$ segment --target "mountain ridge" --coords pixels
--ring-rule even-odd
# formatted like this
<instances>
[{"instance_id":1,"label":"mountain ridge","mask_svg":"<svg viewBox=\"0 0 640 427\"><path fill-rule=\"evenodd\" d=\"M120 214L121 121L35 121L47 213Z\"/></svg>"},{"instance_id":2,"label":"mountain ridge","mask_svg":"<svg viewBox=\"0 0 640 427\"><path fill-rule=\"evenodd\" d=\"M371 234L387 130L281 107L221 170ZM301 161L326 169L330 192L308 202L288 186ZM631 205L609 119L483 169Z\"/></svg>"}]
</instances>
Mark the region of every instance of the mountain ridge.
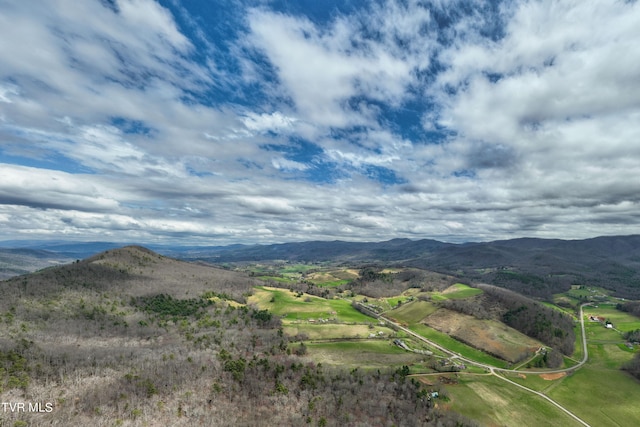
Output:
<instances>
[{"instance_id":1,"label":"mountain ridge","mask_svg":"<svg viewBox=\"0 0 640 427\"><path fill-rule=\"evenodd\" d=\"M535 297L548 298L554 293L562 292L572 285L586 283L612 290L617 296L632 299L640 299L640 235L623 236L603 236L580 240L521 238L488 242L448 243L429 239L413 240L402 238L378 242L353 242L338 240L282 243L267 245L197 246L148 245L151 250L179 259L217 264L274 261L298 262L379 263L420 268L458 276L470 282L482 282L491 283ZM54 244L15 249L21 251L46 249L49 253L69 258L70 253L82 259L93 254L87 253L98 247L111 249L118 244L105 242L69 243L57 242ZM1 249L5 253L10 253L12 249ZM11 273L5 265L5 275ZM51 251L57 247L61 252Z\"/></svg>"}]
</instances>

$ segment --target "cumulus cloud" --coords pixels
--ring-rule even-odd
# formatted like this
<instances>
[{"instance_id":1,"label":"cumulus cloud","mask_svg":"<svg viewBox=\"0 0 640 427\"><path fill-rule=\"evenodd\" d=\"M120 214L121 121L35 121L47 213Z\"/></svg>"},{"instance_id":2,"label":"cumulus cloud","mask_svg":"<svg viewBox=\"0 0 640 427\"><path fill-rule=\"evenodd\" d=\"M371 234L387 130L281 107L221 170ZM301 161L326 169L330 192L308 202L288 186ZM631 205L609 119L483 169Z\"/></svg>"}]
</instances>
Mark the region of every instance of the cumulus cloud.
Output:
<instances>
[{"instance_id":1,"label":"cumulus cloud","mask_svg":"<svg viewBox=\"0 0 640 427\"><path fill-rule=\"evenodd\" d=\"M290 117L288 117L279 112L275 112L271 114L264 113L259 115L255 113L249 113L243 121L244 125L251 131L262 133L263 132L285 132L290 131L297 119Z\"/></svg>"},{"instance_id":2,"label":"cumulus cloud","mask_svg":"<svg viewBox=\"0 0 640 427\"><path fill-rule=\"evenodd\" d=\"M639 232L639 194L633 178L640 168L640 57L639 4L635 2L524 0L513 2L438 2L397 1L367 2L320 17L310 9L265 3L260 7L241 5L224 16L231 21L217 26L196 2L164 6L152 0L85 1L6 2L0 5L0 228L5 239L29 236L149 241L178 238L202 243L263 242L316 239L378 240L397 237L436 238L451 241L484 240L521 236L574 238Z\"/></svg>"},{"instance_id":3,"label":"cumulus cloud","mask_svg":"<svg viewBox=\"0 0 640 427\"><path fill-rule=\"evenodd\" d=\"M371 99L398 103L412 79L411 72L413 66L377 44L366 40L357 31L356 23L348 19L336 19L329 28L319 29L308 19L289 16L260 9L250 11L249 20L253 43L264 52L276 69L283 88L289 95L304 118L319 126L343 126L367 123L366 117L359 117L368 113L344 107L344 102L355 96L364 94ZM351 47L358 42L364 47L356 50Z\"/></svg>"}]
</instances>

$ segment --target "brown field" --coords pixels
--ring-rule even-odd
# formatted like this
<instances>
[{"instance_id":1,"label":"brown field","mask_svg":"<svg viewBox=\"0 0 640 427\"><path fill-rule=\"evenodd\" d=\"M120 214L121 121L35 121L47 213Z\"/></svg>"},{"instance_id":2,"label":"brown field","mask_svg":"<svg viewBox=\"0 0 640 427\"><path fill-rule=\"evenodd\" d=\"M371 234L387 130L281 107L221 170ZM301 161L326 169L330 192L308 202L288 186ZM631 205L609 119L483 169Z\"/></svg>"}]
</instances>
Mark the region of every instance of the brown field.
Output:
<instances>
[{"instance_id":1,"label":"brown field","mask_svg":"<svg viewBox=\"0 0 640 427\"><path fill-rule=\"evenodd\" d=\"M491 320L479 320L471 316L446 309L439 309L424 319L423 323L439 331L452 336L470 345L508 361L514 363L531 355L541 346L539 342L499 322Z\"/></svg>"},{"instance_id":2,"label":"brown field","mask_svg":"<svg viewBox=\"0 0 640 427\"><path fill-rule=\"evenodd\" d=\"M305 334L309 340L326 339L355 338L367 338L373 333L377 334L381 330L384 334L384 339L388 338L393 332L390 328L378 327L371 329L366 325L336 324L312 324L302 321L298 323L286 323L283 328L284 332L290 336L295 336L299 334Z\"/></svg>"},{"instance_id":3,"label":"brown field","mask_svg":"<svg viewBox=\"0 0 640 427\"><path fill-rule=\"evenodd\" d=\"M306 278L309 281L318 284L330 282L334 282L340 280L341 280L332 273L326 272L315 272L307 275Z\"/></svg>"},{"instance_id":4,"label":"brown field","mask_svg":"<svg viewBox=\"0 0 640 427\"><path fill-rule=\"evenodd\" d=\"M561 373L545 374L540 374L540 377L545 380L549 380L550 381L562 378L566 376L566 372L559 372Z\"/></svg>"}]
</instances>

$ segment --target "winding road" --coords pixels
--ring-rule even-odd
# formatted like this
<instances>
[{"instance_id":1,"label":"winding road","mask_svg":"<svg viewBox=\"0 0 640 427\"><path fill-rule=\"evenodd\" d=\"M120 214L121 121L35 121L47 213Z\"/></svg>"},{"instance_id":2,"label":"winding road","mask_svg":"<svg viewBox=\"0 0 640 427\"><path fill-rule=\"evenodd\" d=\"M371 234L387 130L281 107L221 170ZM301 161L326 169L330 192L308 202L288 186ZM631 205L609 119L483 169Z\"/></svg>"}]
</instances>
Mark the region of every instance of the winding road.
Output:
<instances>
[{"instance_id":1,"label":"winding road","mask_svg":"<svg viewBox=\"0 0 640 427\"><path fill-rule=\"evenodd\" d=\"M523 389L540 397L546 400L564 412L579 423L585 426L589 427L591 426L576 415L544 394L517 383L501 375L499 375L495 372L510 373L523 373L513 369L499 368L469 359L442 346L416 333L381 314L376 314L377 318L408 334L417 339L422 341L435 348L452 357L463 361L468 364L483 368L487 370L493 375L513 385ZM583 358L577 365L567 368L553 370L537 371L526 370L526 374L543 374L564 373L574 371L583 366L588 361L588 354L585 327L584 322L583 307L592 304L587 303L580 305L579 316L581 324L583 354Z\"/></svg>"}]
</instances>

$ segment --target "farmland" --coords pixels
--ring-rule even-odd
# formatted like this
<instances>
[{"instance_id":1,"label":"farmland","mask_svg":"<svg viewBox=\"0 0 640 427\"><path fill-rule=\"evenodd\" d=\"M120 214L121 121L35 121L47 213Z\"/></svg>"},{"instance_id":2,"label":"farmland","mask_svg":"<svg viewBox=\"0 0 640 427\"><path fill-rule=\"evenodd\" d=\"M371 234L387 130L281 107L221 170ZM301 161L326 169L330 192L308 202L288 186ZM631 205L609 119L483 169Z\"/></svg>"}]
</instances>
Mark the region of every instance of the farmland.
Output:
<instances>
[{"instance_id":1,"label":"farmland","mask_svg":"<svg viewBox=\"0 0 640 427\"><path fill-rule=\"evenodd\" d=\"M382 368L397 365L411 365L420 362L424 357L414 353L407 352L392 344L387 340L360 340L358 341L320 342L307 344L308 354L316 360L325 364L355 366L367 369Z\"/></svg>"},{"instance_id":2,"label":"farmland","mask_svg":"<svg viewBox=\"0 0 640 427\"><path fill-rule=\"evenodd\" d=\"M457 384L447 385L447 392L450 397L450 402L444 404L449 408L479 422L483 425L530 426L547 426L551 425L564 426L576 426L580 425L570 417L541 398L530 394L526 391L513 386L494 376L460 376Z\"/></svg>"},{"instance_id":3,"label":"farmland","mask_svg":"<svg viewBox=\"0 0 640 427\"><path fill-rule=\"evenodd\" d=\"M358 323L367 324L372 322L372 318L363 314L352 308L349 301L341 299L326 299L312 295L271 287L264 286L256 288L254 295L249 298L248 303L258 305L261 309L266 309L282 318L285 324L301 320L311 321L322 320L345 323Z\"/></svg>"},{"instance_id":4,"label":"farmland","mask_svg":"<svg viewBox=\"0 0 640 427\"><path fill-rule=\"evenodd\" d=\"M438 403L439 407L453 410L484 424L524 425L579 425L576 421L547 401L495 376L501 375L529 389L543 393L591 425L636 425L640 419L640 411L630 402L640 400L640 384L619 368L633 357L634 351L625 346L622 333L640 328L640 319L618 310L603 291L587 288L571 289L568 293L554 296L556 300L579 304L587 298L602 299L584 308L586 337L588 341L589 362L578 370L567 373L543 374L529 372L545 353L535 353L545 346L496 320L488 319L483 320L445 308L446 302L470 300L482 294L482 290L458 283L444 288L431 290L408 289L394 296L373 298L355 294L341 293L327 299L312 295L268 286L257 287L248 302L282 316L283 330L287 335L305 340L307 356L323 364L357 366L366 369L406 365L411 373L428 383L445 385L446 393ZM483 369L467 366L457 374L438 373L454 365L445 354L402 331L397 330L355 310L350 303L354 300L380 310L384 317L391 319L429 340L464 358L499 368L518 367L519 372L490 375ZM581 330L576 324L576 352L570 357L565 357L564 367L576 366L582 357ZM392 343L393 339L401 339L409 348L435 353L432 357L407 351ZM600 322L588 321L589 316L599 316L613 323L614 329L608 329ZM546 302L547 307L576 316L571 309ZM600 393L583 393L578 391L596 389ZM299 344L293 343L290 348L294 351Z\"/></svg>"}]
</instances>

